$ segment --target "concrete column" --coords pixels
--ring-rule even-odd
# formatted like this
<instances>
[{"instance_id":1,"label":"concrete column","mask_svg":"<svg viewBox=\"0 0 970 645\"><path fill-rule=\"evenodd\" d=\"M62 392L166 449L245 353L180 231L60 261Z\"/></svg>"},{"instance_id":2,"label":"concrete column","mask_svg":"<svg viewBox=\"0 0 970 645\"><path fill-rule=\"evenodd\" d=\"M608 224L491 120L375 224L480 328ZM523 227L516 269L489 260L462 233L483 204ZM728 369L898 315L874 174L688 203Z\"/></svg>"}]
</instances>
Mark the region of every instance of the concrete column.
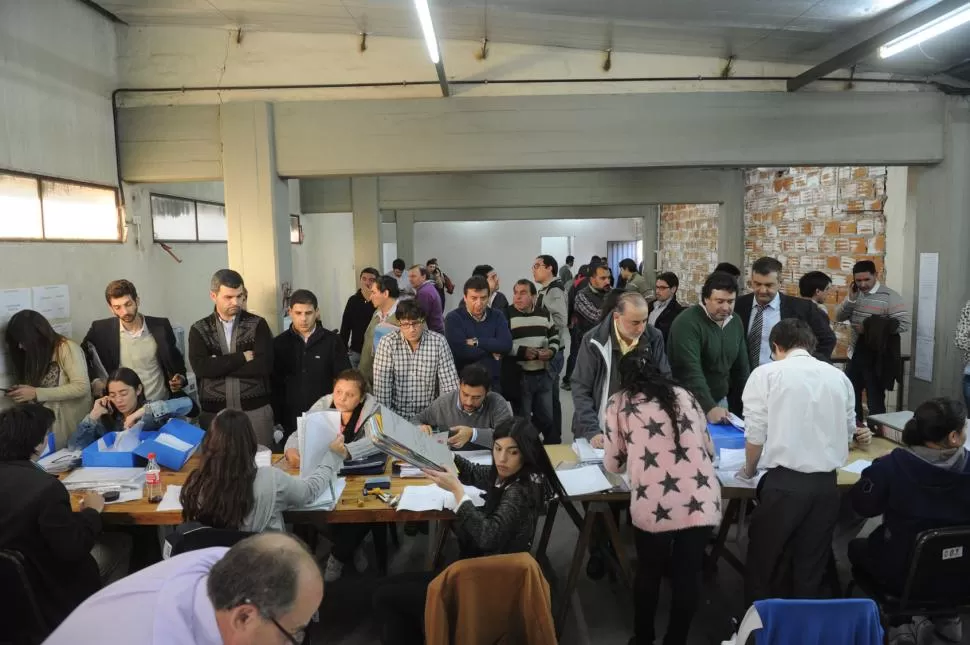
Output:
<instances>
[{"instance_id":1,"label":"concrete column","mask_svg":"<svg viewBox=\"0 0 970 645\"><path fill-rule=\"evenodd\" d=\"M947 97L946 132L943 163L928 167L910 167L909 172L909 204L914 209L916 236L913 262L916 269L910 276L915 296L913 316L912 347L914 358L918 350L916 334L920 294L918 270L920 253L939 253L939 279L937 289L932 378L930 382L917 379L911 375L909 379L909 409L932 397L948 396L962 401L962 374L964 366L961 354L954 345L955 330L962 308L970 297L970 283L965 279L970 272L970 202L970 102L967 98Z\"/></svg>"},{"instance_id":2,"label":"concrete column","mask_svg":"<svg viewBox=\"0 0 970 645\"><path fill-rule=\"evenodd\" d=\"M648 205L643 207L643 214L641 223L642 237L643 269L643 275L652 288L656 280L659 245L659 227L660 205Z\"/></svg>"},{"instance_id":3,"label":"concrete column","mask_svg":"<svg viewBox=\"0 0 970 645\"><path fill-rule=\"evenodd\" d=\"M249 294L248 309L266 318L273 333L279 333L282 325L282 284L292 282L292 267L289 234L289 193L287 183L277 175L276 166L272 104L255 102L224 104L220 114L223 176L227 217L229 266L243 275Z\"/></svg>"},{"instance_id":4,"label":"concrete column","mask_svg":"<svg viewBox=\"0 0 970 645\"><path fill-rule=\"evenodd\" d=\"M397 255L404 260L408 267L415 264L414 255L414 211L402 211L400 210L396 212L396 225Z\"/></svg>"},{"instance_id":5,"label":"concrete column","mask_svg":"<svg viewBox=\"0 0 970 645\"><path fill-rule=\"evenodd\" d=\"M744 194L745 190L742 171L737 170L723 176L722 185L722 198L719 209L718 230L718 262L729 262L737 266L744 272Z\"/></svg>"},{"instance_id":6,"label":"concrete column","mask_svg":"<svg viewBox=\"0 0 970 645\"><path fill-rule=\"evenodd\" d=\"M383 253L381 229L382 217L379 207L378 177L353 177L351 183L351 192L353 215L354 249L354 263L355 275L359 275L361 270L367 267L381 268Z\"/></svg>"}]
</instances>

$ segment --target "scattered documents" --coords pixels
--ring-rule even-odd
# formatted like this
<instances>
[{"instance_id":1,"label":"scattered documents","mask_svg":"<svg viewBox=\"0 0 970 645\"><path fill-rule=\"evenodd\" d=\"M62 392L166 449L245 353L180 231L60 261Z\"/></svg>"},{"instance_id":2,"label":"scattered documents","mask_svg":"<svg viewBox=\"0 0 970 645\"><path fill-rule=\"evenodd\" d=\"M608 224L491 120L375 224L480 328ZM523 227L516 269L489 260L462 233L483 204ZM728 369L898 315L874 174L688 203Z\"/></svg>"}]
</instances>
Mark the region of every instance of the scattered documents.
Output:
<instances>
[{"instance_id":1,"label":"scattered documents","mask_svg":"<svg viewBox=\"0 0 970 645\"><path fill-rule=\"evenodd\" d=\"M324 487L319 497L308 504L300 510L321 510L328 511L333 510L342 495L346 485L346 479L341 477L336 479L332 484Z\"/></svg>"},{"instance_id":2,"label":"scattered documents","mask_svg":"<svg viewBox=\"0 0 970 645\"><path fill-rule=\"evenodd\" d=\"M556 473L566 492L570 497L595 493L610 490L613 486L603 473L599 465L589 465L576 468L556 470Z\"/></svg>"},{"instance_id":3,"label":"scattered documents","mask_svg":"<svg viewBox=\"0 0 970 645\"><path fill-rule=\"evenodd\" d=\"M300 467L300 478L307 478L314 473L323 460L330 449L330 445L340 433L341 412L334 410L327 410L302 415L297 421L297 428L298 444L301 458Z\"/></svg>"},{"instance_id":4,"label":"scattered documents","mask_svg":"<svg viewBox=\"0 0 970 645\"><path fill-rule=\"evenodd\" d=\"M180 501L180 494L182 489L182 485L167 485L163 498L156 508L156 511L178 511L182 510L182 505Z\"/></svg>"},{"instance_id":5,"label":"scattered documents","mask_svg":"<svg viewBox=\"0 0 970 645\"><path fill-rule=\"evenodd\" d=\"M736 449L722 448L719 452L719 456L718 469L725 470L732 470L736 471L746 464L745 448Z\"/></svg>"},{"instance_id":6,"label":"scattered documents","mask_svg":"<svg viewBox=\"0 0 970 645\"><path fill-rule=\"evenodd\" d=\"M80 465L82 451L79 449L75 450L61 449L42 458L37 462L45 471L51 474L66 472Z\"/></svg>"},{"instance_id":7,"label":"scattered documents","mask_svg":"<svg viewBox=\"0 0 970 645\"><path fill-rule=\"evenodd\" d=\"M453 508L456 503L454 496L449 492L439 487L435 484L424 486L407 486L402 493L396 508L400 511L413 511L417 512L432 511L441 511L447 508ZM472 486L464 486L465 492L469 497L475 507L484 506L484 491Z\"/></svg>"},{"instance_id":8,"label":"scattered documents","mask_svg":"<svg viewBox=\"0 0 970 645\"><path fill-rule=\"evenodd\" d=\"M859 474L873 463L868 460L859 459L847 465L842 467L841 470L851 473Z\"/></svg>"},{"instance_id":9,"label":"scattered documents","mask_svg":"<svg viewBox=\"0 0 970 645\"><path fill-rule=\"evenodd\" d=\"M593 448L588 440L584 438L578 438L573 441L572 447L580 462L585 463L602 463L605 456L605 450Z\"/></svg>"},{"instance_id":10,"label":"scattered documents","mask_svg":"<svg viewBox=\"0 0 970 645\"><path fill-rule=\"evenodd\" d=\"M747 479L738 477L737 473L740 469L740 465L736 468L728 469L717 468L715 472L717 477L721 484L722 488L756 488L761 478L765 473L765 470L758 470L754 477Z\"/></svg>"}]
</instances>

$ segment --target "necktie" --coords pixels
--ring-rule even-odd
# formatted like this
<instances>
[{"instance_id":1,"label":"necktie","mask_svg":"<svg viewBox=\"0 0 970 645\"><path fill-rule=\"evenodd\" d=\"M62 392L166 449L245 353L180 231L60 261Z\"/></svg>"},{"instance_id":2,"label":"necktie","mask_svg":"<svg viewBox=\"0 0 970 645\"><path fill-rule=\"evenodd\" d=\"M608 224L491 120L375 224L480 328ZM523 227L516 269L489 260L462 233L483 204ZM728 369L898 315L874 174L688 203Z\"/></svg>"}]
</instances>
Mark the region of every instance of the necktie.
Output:
<instances>
[{"instance_id":1,"label":"necktie","mask_svg":"<svg viewBox=\"0 0 970 645\"><path fill-rule=\"evenodd\" d=\"M752 370L759 365L762 340L763 324L763 313L766 306L757 305L757 311L750 331L747 338L750 367Z\"/></svg>"}]
</instances>

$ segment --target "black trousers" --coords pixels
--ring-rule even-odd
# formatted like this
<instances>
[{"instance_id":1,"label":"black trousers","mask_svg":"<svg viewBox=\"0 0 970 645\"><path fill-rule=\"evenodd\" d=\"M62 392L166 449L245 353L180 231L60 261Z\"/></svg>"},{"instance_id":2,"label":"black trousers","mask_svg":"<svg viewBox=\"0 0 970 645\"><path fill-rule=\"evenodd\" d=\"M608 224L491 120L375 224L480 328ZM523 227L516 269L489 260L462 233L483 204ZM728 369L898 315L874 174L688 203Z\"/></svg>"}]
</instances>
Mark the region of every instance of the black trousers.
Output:
<instances>
[{"instance_id":1,"label":"black trousers","mask_svg":"<svg viewBox=\"0 0 970 645\"><path fill-rule=\"evenodd\" d=\"M671 584L671 605L664 645L686 645L692 619L698 606L702 585L701 578L705 549L711 534L711 527L696 527L675 531L652 533L635 529L634 536L638 560L634 590L634 603L635 639L630 642L639 645L653 645L655 637L655 628L654 624L659 595L660 583L665 571L669 571Z\"/></svg>"},{"instance_id":2,"label":"black trousers","mask_svg":"<svg viewBox=\"0 0 970 645\"><path fill-rule=\"evenodd\" d=\"M381 635L381 645L424 645L424 614L428 587L436 575L431 572L415 572L391 576L376 589L373 598L374 613L382 624Z\"/></svg>"},{"instance_id":3,"label":"black trousers","mask_svg":"<svg viewBox=\"0 0 970 645\"><path fill-rule=\"evenodd\" d=\"M825 597L823 583L831 553L833 535L839 512L840 500L835 472L805 474L779 467L769 470L760 482L758 494L759 504L752 514L748 530L749 543L747 552L745 585L746 607L756 600L768 598L799 598L808 599Z\"/></svg>"},{"instance_id":4,"label":"black trousers","mask_svg":"<svg viewBox=\"0 0 970 645\"><path fill-rule=\"evenodd\" d=\"M882 414L886 412L885 398L886 392L879 375L873 367L873 358L871 352L866 346L863 338L859 338L854 349L853 355L846 368L846 376L852 381L855 397L855 407L857 423L862 426L864 418L862 411L862 391L866 392L867 407L869 415Z\"/></svg>"},{"instance_id":5,"label":"black trousers","mask_svg":"<svg viewBox=\"0 0 970 645\"><path fill-rule=\"evenodd\" d=\"M341 564L351 564L354 552L363 542L368 532L374 528L375 524L334 524L330 528L333 544L331 553ZM386 530L383 525L375 525L382 529Z\"/></svg>"}]
</instances>

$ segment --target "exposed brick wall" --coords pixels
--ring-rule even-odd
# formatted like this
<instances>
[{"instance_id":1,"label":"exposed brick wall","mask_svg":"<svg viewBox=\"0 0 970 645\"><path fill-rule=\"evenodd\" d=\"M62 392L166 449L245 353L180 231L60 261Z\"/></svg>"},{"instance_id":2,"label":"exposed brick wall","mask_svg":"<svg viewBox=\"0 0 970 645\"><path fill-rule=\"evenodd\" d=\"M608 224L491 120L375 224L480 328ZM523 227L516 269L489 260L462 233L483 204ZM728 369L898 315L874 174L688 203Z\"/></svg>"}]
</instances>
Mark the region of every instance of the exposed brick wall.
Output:
<instances>
[{"instance_id":1,"label":"exposed brick wall","mask_svg":"<svg viewBox=\"0 0 970 645\"><path fill-rule=\"evenodd\" d=\"M685 303L697 303L699 291L705 279L717 264L718 234L718 204L690 204L686 205L662 205L659 244L658 271L672 271L679 277L678 299Z\"/></svg>"},{"instance_id":2,"label":"exposed brick wall","mask_svg":"<svg viewBox=\"0 0 970 645\"><path fill-rule=\"evenodd\" d=\"M756 169L745 172L745 275L749 275L751 262L762 256L772 256L784 263L785 271L782 277L785 293L798 296L798 278L808 271L819 270L831 275L834 287L827 303L832 318L836 307L847 296L852 264L863 259L873 260L882 276L886 246L884 209L887 167L796 167L781 169ZM847 331L836 326L840 341L840 349L844 349Z\"/></svg>"}]
</instances>

